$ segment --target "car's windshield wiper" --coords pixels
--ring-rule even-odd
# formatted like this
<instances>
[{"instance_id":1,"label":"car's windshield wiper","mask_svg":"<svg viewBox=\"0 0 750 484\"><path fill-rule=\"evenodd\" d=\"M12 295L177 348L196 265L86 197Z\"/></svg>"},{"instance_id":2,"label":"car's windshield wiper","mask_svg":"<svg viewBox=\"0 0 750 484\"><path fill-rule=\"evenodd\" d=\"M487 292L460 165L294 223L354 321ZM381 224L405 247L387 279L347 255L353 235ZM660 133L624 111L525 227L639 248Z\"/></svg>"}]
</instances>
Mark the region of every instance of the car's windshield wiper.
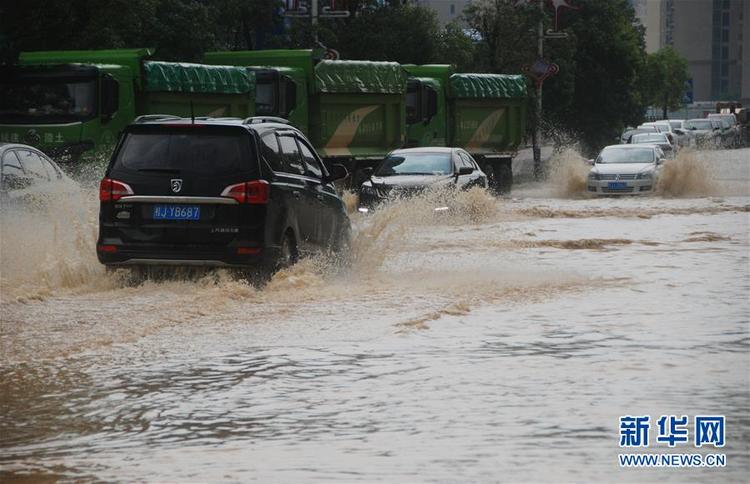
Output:
<instances>
[{"instance_id":1,"label":"car's windshield wiper","mask_svg":"<svg viewBox=\"0 0 750 484\"><path fill-rule=\"evenodd\" d=\"M167 168L142 168L137 170L137 171L142 172L157 172L173 174L180 174L180 170L179 169Z\"/></svg>"}]
</instances>

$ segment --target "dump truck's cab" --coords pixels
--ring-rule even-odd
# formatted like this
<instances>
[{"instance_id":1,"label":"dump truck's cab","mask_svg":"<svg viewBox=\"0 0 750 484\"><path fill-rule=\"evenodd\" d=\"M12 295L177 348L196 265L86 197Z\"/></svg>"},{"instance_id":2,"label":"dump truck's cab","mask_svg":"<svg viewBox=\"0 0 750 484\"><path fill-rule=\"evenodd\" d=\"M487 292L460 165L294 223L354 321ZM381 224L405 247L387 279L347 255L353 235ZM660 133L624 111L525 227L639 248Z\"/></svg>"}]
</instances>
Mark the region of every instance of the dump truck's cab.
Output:
<instances>
[{"instance_id":1,"label":"dump truck's cab","mask_svg":"<svg viewBox=\"0 0 750 484\"><path fill-rule=\"evenodd\" d=\"M27 52L20 54L18 65L2 67L0 73L0 141L31 144L61 161L75 161L82 155L100 152L107 158L124 128L137 116L145 114L168 114L182 116L232 116L245 118L255 114L255 80L253 74L242 68L153 61L148 60L152 53L150 49L120 49L116 50Z\"/></svg>"},{"instance_id":2,"label":"dump truck's cab","mask_svg":"<svg viewBox=\"0 0 750 484\"><path fill-rule=\"evenodd\" d=\"M58 159L76 159L83 153L102 143L113 145L119 132L135 115L132 72L128 66L104 64L67 64L7 66L0 69L0 142L18 142L32 145Z\"/></svg>"},{"instance_id":3,"label":"dump truck's cab","mask_svg":"<svg viewBox=\"0 0 750 484\"><path fill-rule=\"evenodd\" d=\"M448 79L453 70L451 65L425 65L421 66L403 65L409 76L407 83L406 106L406 143L407 147L430 146L449 146L449 120L447 90Z\"/></svg>"},{"instance_id":4,"label":"dump truck's cab","mask_svg":"<svg viewBox=\"0 0 750 484\"><path fill-rule=\"evenodd\" d=\"M255 105L257 115L279 117L289 120L291 124L308 134L308 81L312 73L311 51L301 50L266 50L258 51L210 52L205 54L204 63L211 65L241 66L254 74L256 85Z\"/></svg>"}]
</instances>

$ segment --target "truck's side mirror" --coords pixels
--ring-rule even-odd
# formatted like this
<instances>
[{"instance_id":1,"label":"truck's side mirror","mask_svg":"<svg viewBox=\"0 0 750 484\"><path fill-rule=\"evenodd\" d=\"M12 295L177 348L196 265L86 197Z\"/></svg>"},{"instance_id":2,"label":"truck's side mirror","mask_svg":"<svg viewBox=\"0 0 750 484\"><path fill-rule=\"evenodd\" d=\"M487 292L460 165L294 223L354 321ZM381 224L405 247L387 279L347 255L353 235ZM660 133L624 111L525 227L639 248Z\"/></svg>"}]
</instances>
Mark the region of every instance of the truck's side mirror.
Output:
<instances>
[{"instance_id":1,"label":"truck's side mirror","mask_svg":"<svg viewBox=\"0 0 750 484\"><path fill-rule=\"evenodd\" d=\"M426 104L425 109L423 116L424 123L426 124L437 114L438 108L438 95L437 91L433 88L429 86L425 86L424 92L426 100Z\"/></svg>"},{"instance_id":2,"label":"truck's side mirror","mask_svg":"<svg viewBox=\"0 0 750 484\"><path fill-rule=\"evenodd\" d=\"M406 124L411 125L416 123L422 119L421 112L422 108L421 101L421 82L416 79L409 79L407 82L407 91L405 99L406 109Z\"/></svg>"},{"instance_id":3,"label":"truck's side mirror","mask_svg":"<svg viewBox=\"0 0 750 484\"><path fill-rule=\"evenodd\" d=\"M101 93L100 97L101 101L101 106L100 113L102 122L107 122L111 120L119 108L119 82L113 78L110 74L107 74L102 77L100 85L101 89Z\"/></svg>"},{"instance_id":4,"label":"truck's side mirror","mask_svg":"<svg viewBox=\"0 0 750 484\"><path fill-rule=\"evenodd\" d=\"M292 79L285 76L284 75L281 89L279 90L283 92L283 100L281 112L279 113L281 116L286 118L296 107L296 95L297 89L296 82Z\"/></svg>"}]
</instances>

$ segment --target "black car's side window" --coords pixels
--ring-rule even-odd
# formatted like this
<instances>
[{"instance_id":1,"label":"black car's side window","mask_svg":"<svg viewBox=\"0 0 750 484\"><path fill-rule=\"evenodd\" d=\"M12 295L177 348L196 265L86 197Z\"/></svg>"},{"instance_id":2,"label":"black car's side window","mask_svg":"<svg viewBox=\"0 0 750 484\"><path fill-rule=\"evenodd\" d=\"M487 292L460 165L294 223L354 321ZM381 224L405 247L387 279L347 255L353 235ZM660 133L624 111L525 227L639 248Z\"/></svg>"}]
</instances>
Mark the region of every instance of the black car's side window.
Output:
<instances>
[{"instance_id":1,"label":"black car's side window","mask_svg":"<svg viewBox=\"0 0 750 484\"><path fill-rule=\"evenodd\" d=\"M279 140L284 161L287 168L286 170L290 173L302 175L305 173L304 166L301 159L299 149L296 141L294 137L289 135L280 135Z\"/></svg>"},{"instance_id":2,"label":"black car's side window","mask_svg":"<svg viewBox=\"0 0 750 484\"><path fill-rule=\"evenodd\" d=\"M306 169L306 173L307 175L315 178L322 179L323 175L322 169L318 161L312 151L302 140L298 138L298 140L302 156Z\"/></svg>"},{"instance_id":3,"label":"black car's side window","mask_svg":"<svg viewBox=\"0 0 750 484\"><path fill-rule=\"evenodd\" d=\"M261 138L261 147L264 159L267 161L273 171L276 172L285 171L283 165L278 142L275 133L269 133Z\"/></svg>"}]
</instances>

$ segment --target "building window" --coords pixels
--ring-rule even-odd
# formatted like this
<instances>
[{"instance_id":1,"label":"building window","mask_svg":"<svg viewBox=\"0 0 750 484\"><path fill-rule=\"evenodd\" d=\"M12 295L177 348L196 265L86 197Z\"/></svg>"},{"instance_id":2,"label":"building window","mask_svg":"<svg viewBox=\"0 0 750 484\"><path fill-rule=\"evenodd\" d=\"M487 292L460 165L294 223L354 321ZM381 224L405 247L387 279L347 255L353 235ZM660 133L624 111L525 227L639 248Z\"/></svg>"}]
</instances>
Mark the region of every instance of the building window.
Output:
<instances>
[{"instance_id":1,"label":"building window","mask_svg":"<svg viewBox=\"0 0 750 484\"><path fill-rule=\"evenodd\" d=\"M721 59L723 60L727 60L728 58L728 46L727 48L726 46L721 48Z\"/></svg>"},{"instance_id":2,"label":"building window","mask_svg":"<svg viewBox=\"0 0 750 484\"><path fill-rule=\"evenodd\" d=\"M724 12L723 14L722 12L722 25L724 26L728 26L730 22L729 21L729 14L728 12Z\"/></svg>"},{"instance_id":3,"label":"building window","mask_svg":"<svg viewBox=\"0 0 750 484\"><path fill-rule=\"evenodd\" d=\"M728 29L724 29L723 31L722 29L722 42L728 42L729 40L729 31Z\"/></svg>"},{"instance_id":4,"label":"building window","mask_svg":"<svg viewBox=\"0 0 750 484\"><path fill-rule=\"evenodd\" d=\"M721 76L726 77L728 76L729 72L729 65L727 64L722 64L721 69Z\"/></svg>"},{"instance_id":5,"label":"building window","mask_svg":"<svg viewBox=\"0 0 750 484\"><path fill-rule=\"evenodd\" d=\"M450 13L451 15L455 15L455 4L450 4Z\"/></svg>"}]
</instances>

